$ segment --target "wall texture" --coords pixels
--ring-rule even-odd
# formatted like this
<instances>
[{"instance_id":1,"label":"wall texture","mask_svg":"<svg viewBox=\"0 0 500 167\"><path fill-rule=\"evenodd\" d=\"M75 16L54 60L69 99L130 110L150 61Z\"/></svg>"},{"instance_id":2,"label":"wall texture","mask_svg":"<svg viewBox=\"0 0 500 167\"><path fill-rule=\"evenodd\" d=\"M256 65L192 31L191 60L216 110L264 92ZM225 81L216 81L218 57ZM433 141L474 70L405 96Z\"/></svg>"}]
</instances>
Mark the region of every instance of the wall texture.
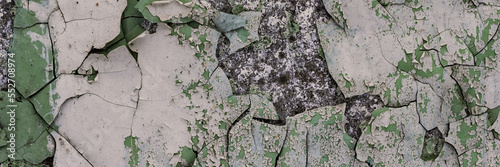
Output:
<instances>
[{"instance_id":1,"label":"wall texture","mask_svg":"<svg viewBox=\"0 0 500 167\"><path fill-rule=\"evenodd\" d=\"M500 123L497 119L500 108L500 2L495 0L282 0L274 1L248 0L17 0L13 2L2 0L0 9L2 56L1 70L0 163L5 165L62 166L440 166L500 166ZM10 147L11 133L15 133L14 155ZM15 77L7 78L9 68L15 68ZM15 118L8 113L12 109L15 104ZM7 85L15 81L15 89ZM17 127L15 132L8 130L12 126ZM11 62L6 53L12 53Z\"/></svg>"}]
</instances>

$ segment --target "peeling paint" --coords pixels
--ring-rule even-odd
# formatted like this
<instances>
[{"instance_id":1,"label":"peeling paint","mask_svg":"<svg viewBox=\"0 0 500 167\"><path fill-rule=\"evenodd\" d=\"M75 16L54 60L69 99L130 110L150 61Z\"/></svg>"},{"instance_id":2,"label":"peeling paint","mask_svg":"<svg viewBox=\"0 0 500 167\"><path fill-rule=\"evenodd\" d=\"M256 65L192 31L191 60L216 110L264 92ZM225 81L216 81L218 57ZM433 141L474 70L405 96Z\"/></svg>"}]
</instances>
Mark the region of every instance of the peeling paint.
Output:
<instances>
[{"instance_id":1,"label":"peeling paint","mask_svg":"<svg viewBox=\"0 0 500 167\"><path fill-rule=\"evenodd\" d=\"M17 104L16 123L15 161L8 158L10 115L0 116L0 166L36 165L40 166L331 166L500 166L499 149L500 123L497 119L500 106L498 89L500 54L500 3L493 0L451 1L383 0L328 0L267 2L256 0L245 1L193 0L129 0L107 1L16 0L14 9L13 36L11 51L15 54L16 88L0 92L1 111L9 111L9 96L16 96L11 102ZM2 54L6 47L2 36Z\"/></svg>"}]
</instances>

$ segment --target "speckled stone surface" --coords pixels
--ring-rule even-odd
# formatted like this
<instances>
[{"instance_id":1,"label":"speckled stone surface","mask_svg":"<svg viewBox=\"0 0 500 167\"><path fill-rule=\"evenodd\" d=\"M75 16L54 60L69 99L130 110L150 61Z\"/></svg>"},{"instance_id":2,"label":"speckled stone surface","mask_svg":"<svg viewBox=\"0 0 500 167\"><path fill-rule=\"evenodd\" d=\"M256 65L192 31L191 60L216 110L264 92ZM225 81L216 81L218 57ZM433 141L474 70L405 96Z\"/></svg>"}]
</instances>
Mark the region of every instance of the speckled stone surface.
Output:
<instances>
[{"instance_id":1,"label":"speckled stone surface","mask_svg":"<svg viewBox=\"0 0 500 167\"><path fill-rule=\"evenodd\" d=\"M14 14L12 10L11 10L14 6L14 2L10 0L0 0L0 89L6 89L7 75L7 53L8 53L10 49L11 43L10 43L13 36L13 26Z\"/></svg>"},{"instance_id":2,"label":"speckled stone surface","mask_svg":"<svg viewBox=\"0 0 500 167\"><path fill-rule=\"evenodd\" d=\"M233 54L228 54L229 42L223 35L219 41L217 57L222 68L235 85L235 94L247 94L256 91L266 92L271 98L281 119L312 109L325 106L338 104L344 101L342 93L338 90L337 85L329 74L319 42L319 38L315 25L316 20L324 20L328 18L326 11L322 5L322 1L315 0L313 1L279 1L274 3L266 2L262 4L262 18L259 29L259 40L247 47L239 50Z\"/></svg>"}]
</instances>

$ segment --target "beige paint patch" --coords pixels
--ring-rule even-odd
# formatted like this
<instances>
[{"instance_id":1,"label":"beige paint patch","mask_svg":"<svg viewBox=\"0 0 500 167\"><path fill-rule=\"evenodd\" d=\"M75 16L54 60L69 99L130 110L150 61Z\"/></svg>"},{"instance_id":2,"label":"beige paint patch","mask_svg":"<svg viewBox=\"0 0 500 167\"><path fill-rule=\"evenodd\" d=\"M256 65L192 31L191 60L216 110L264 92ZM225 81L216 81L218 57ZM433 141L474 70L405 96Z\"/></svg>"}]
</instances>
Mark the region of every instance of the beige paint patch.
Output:
<instances>
[{"instance_id":1,"label":"beige paint patch","mask_svg":"<svg viewBox=\"0 0 500 167\"><path fill-rule=\"evenodd\" d=\"M173 0L169 2L167 1L155 1L150 5L146 6L146 8L150 11L152 15L158 16L163 22L172 18L181 18L186 17L191 15L191 11L192 7L187 6L180 3L176 0Z\"/></svg>"},{"instance_id":2,"label":"beige paint patch","mask_svg":"<svg viewBox=\"0 0 500 167\"><path fill-rule=\"evenodd\" d=\"M246 46L255 41L259 40L259 37L258 32L260 24L262 18L262 13L258 12L243 12L238 15L244 17L247 21L247 22L243 28L245 29L248 34L243 34L244 31L237 31L242 29L242 28L230 31L225 33L225 35L229 38L230 42L230 49L229 54L235 53L237 50L242 48ZM241 37L244 36L246 37Z\"/></svg>"},{"instance_id":3,"label":"beige paint patch","mask_svg":"<svg viewBox=\"0 0 500 167\"><path fill-rule=\"evenodd\" d=\"M141 88L141 72L134 58L130 54L125 46L122 46L112 51L106 56L98 54L92 54L83 62L78 71L79 74L90 74L90 70L93 68L98 71L95 81L91 82L88 81L88 76L68 74L62 74L56 81L56 92L60 98L56 100L56 104L53 108L54 115L57 115L57 113L61 107L68 99L85 94L92 94L101 97L106 101L114 104L130 108L135 108L138 98L137 90Z\"/></svg>"},{"instance_id":4,"label":"beige paint patch","mask_svg":"<svg viewBox=\"0 0 500 167\"><path fill-rule=\"evenodd\" d=\"M453 105L449 100L452 100L449 93L443 94L437 94L434 90L430 85L418 82L417 107L417 111L420 118L420 122L426 129L430 130L437 127L456 121L463 118L467 115L464 109L458 111L460 112L455 112L451 109Z\"/></svg>"},{"instance_id":5,"label":"beige paint patch","mask_svg":"<svg viewBox=\"0 0 500 167\"><path fill-rule=\"evenodd\" d=\"M474 114L481 114L485 111L486 107L492 109L500 105L499 94L500 96L500 72L495 69L484 67L457 66L456 66L452 68L453 72L453 78L456 78L458 82L461 87L466 100L471 108L471 112Z\"/></svg>"},{"instance_id":6,"label":"beige paint patch","mask_svg":"<svg viewBox=\"0 0 500 167\"><path fill-rule=\"evenodd\" d=\"M174 154L181 150L181 147L187 146L190 148L192 144L190 141L191 136L188 130L188 122L194 123L196 119L202 112L197 109L215 107L206 100L207 94L204 89L197 86L192 87L191 94L187 95L179 84L182 83L187 85L196 84L202 79L203 68L202 61L194 56L195 50L188 45L180 45L176 36L170 36L171 29L166 24L160 23L155 34L146 34L145 37L134 40L130 45L131 49L139 53L138 59L138 63L141 67L142 77L142 87L139 94L139 101L132 128L132 136L137 137L142 154L139 165L145 165L146 161L152 165L176 164L181 161L180 156ZM193 102L196 102L194 110L189 107Z\"/></svg>"},{"instance_id":7,"label":"beige paint patch","mask_svg":"<svg viewBox=\"0 0 500 167\"><path fill-rule=\"evenodd\" d=\"M344 30L337 26L331 21L327 23L317 23L317 26L322 47L325 53L326 61L328 65L329 72L339 85L339 87L345 95L346 97L350 97L370 92L374 94L384 94L384 88L389 86L388 84L391 80L395 80L395 77L389 77L390 74L394 74L397 70L396 67L389 63L382 54L381 47L372 45L377 42L378 44L379 40L377 36L361 31L357 32L353 32L349 35L346 34ZM373 70L373 66L377 68L377 70ZM405 86L405 88L410 88L412 87ZM412 92L411 91L401 91L404 92Z\"/></svg>"},{"instance_id":8,"label":"beige paint patch","mask_svg":"<svg viewBox=\"0 0 500 167\"><path fill-rule=\"evenodd\" d=\"M297 115L293 117L287 118L287 136L278 163L279 166L326 166L330 165L337 166L362 166L367 164L357 161L354 157L355 153L354 148L356 140L348 136L344 131L344 126L346 122L344 115L345 107L345 103L334 106L330 106L313 109Z\"/></svg>"},{"instance_id":9,"label":"beige paint patch","mask_svg":"<svg viewBox=\"0 0 500 167\"><path fill-rule=\"evenodd\" d=\"M410 164L420 166L423 162L420 156L423 145L425 130L419 123L419 118L415 110L416 104L411 102L408 106L399 108L390 108L375 110L372 114L371 124L365 128L356 146L357 159L364 161L370 160L375 165L404 164Z\"/></svg>"},{"instance_id":10,"label":"beige paint patch","mask_svg":"<svg viewBox=\"0 0 500 167\"><path fill-rule=\"evenodd\" d=\"M250 112L237 123L233 127L229 134L229 148L228 157L229 163L238 166L250 165L251 166L273 166L282 146L283 146L286 135L286 126L278 126L264 123L253 120L254 110L250 110Z\"/></svg>"},{"instance_id":11,"label":"beige paint patch","mask_svg":"<svg viewBox=\"0 0 500 167\"><path fill-rule=\"evenodd\" d=\"M92 167L92 165L83 157L81 155L69 142L55 131L53 131L49 134L54 138L56 144L56 148L54 158L54 167L66 167L71 166L88 167Z\"/></svg>"},{"instance_id":12,"label":"beige paint patch","mask_svg":"<svg viewBox=\"0 0 500 167\"><path fill-rule=\"evenodd\" d=\"M92 0L90 1L78 1L78 3L74 1L59 1L59 10L53 13L52 14L49 19L49 25L55 30L50 33L53 37L54 47L57 51L58 66L58 74L65 73L70 73L74 70L76 70L92 48L101 48L105 47L106 43L116 37L120 32L121 13L128 3L124 0L118 1Z\"/></svg>"},{"instance_id":13,"label":"beige paint patch","mask_svg":"<svg viewBox=\"0 0 500 167\"><path fill-rule=\"evenodd\" d=\"M125 166L128 161L128 151L123 145L123 140L130 135L130 125L134 112L134 108L125 107L107 102L103 99L95 95L88 94L69 100L63 105L55 123L59 128L58 130L59 134L68 140L93 166Z\"/></svg>"},{"instance_id":14,"label":"beige paint patch","mask_svg":"<svg viewBox=\"0 0 500 167\"><path fill-rule=\"evenodd\" d=\"M463 119L459 121L450 123L449 128L448 136L445 137L445 141L451 144L456 150L459 155L461 155L466 152L473 149L478 149L483 148L485 143L493 139L493 134L492 134L486 130L486 114L476 116L471 116Z\"/></svg>"},{"instance_id":15,"label":"beige paint patch","mask_svg":"<svg viewBox=\"0 0 500 167\"><path fill-rule=\"evenodd\" d=\"M228 157L227 146L227 136L230 126L247 110L249 110L250 104L250 99L249 95L244 95L242 96L231 96L219 104L223 108L214 108L210 109L196 122L191 125L192 129L191 132L192 138L199 140L198 144L193 143L195 148L200 152L199 158L201 166L219 166L225 162L229 162L227 158ZM231 131L235 131L234 127Z\"/></svg>"}]
</instances>

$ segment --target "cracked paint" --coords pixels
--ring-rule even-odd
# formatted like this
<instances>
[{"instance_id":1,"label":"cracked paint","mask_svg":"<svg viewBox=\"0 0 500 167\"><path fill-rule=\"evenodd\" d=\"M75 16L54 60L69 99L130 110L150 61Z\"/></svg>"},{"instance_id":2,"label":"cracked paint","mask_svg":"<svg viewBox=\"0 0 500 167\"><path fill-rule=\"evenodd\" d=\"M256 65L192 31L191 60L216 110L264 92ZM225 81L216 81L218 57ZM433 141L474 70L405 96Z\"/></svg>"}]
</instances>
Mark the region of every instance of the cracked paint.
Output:
<instances>
[{"instance_id":1,"label":"cracked paint","mask_svg":"<svg viewBox=\"0 0 500 167\"><path fill-rule=\"evenodd\" d=\"M400 108L396 108L380 109L372 112L372 116L371 123L363 129L364 131L359 140L356 147L357 158L370 164L377 165L400 164L404 164L412 166L422 166L423 161L420 156L424 140L425 130L418 122L418 115L414 110L416 107L415 103L410 103L410 105Z\"/></svg>"},{"instance_id":2,"label":"cracked paint","mask_svg":"<svg viewBox=\"0 0 500 167\"><path fill-rule=\"evenodd\" d=\"M66 137L77 150L93 165L114 165L125 166L126 162L124 161L127 157L128 152L121 142L113 142L116 141L123 141L130 133L130 125L134 112L134 108L123 106L108 102L98 96L90 94L86 94L68 101L62 106L61 111L54 123L58 126L57 130L61 136ZM113 156L100 156L103 155L115 155ZM107 111L104 113L101 111Z\"/></svg>"},{"instance_id":3,"label":"cracked paint","mask_svg":"<svg viewBox=\"0 0 500 167\"><path fill-rule=\"evenodd\" d=\"M498 87L500 42L500 3L494 0L451 1L381 0L288 0L273 2L262 1L220 0L96 0L84 1L40 0L36 1L16 0L12 8L16 15L11 24L13 36L10 46L4 47L10 37L2 37L2 52L16 53L16 90L2 85L1 111L8 111L8 93L15 92L13 102L17 104L16 123L15 161L8 157L10 114L0 116L0 165L79 166L400 166L500 166L499 145L500 123L497 119L500 108ZM7 66L2 62L2 80L6 80ZM7 15L2 7L2 21Z\"/></svg>"},{"instance_id":4,"label":"cracked paint","mask_svg":"<svg viewBox=\"0 0 500 167\"><path fill-rule=\"evenodd\" d=\"M50 132L51 136L53 137L56 144L56 148L54 158L54 166L83 166L88 167L92 166L82 155L82 154L75 149L67 140L55 131L51 131L53 132Z\"/></svg>"},{"instance_id":5,"label":"cracked paint","mask_svg":"<svg viewBox=\"0 0 500 167\"><path fill-rule=\"evenodd\" d=\"M54 47L57 52L58 67L57 74L72 73L72 71L78 68L92 48L104 48L109 40L110 41L118 35L120 31L119 27L121 15L123 10L127 4L127 2L123 0L119 1L58 1L59 9L50 14L49 23L51 26L51 34L53 37ZM110 9L108 10L104 10L99 8Z\"/></svg>"},{"instance_id":6,"label":"cracked paint","mask_svg":"<svg viewBox=\"0 0 500 167\"><path fill-rule=\"evenodd\" d=\"M49 126L37 113L30 102L25 99L20 99L20 101L16 101L17 109L25 112L16 112L15 122L17 125L15 128L15 135L16 135L14 148L16 148L17 152L14 156L16 160L23 160L35 164L39 164L48 157L54 156L54 142L47 131ZM1 116L0 125L5 132L11 132L9 124L11 123L11 116ZM1 148L0 155L2 162L8 160L8 155L12 153L8 149L7 145ZM2 111L8 111L7 104L9 104L7 98L3 98L1 101L2 105ZM3 96L7 97L6 92L2 92ZM10 136L7 141L11 139ZM10 142L9 145L13 142Z\"/></svg>"}]
</instances>

